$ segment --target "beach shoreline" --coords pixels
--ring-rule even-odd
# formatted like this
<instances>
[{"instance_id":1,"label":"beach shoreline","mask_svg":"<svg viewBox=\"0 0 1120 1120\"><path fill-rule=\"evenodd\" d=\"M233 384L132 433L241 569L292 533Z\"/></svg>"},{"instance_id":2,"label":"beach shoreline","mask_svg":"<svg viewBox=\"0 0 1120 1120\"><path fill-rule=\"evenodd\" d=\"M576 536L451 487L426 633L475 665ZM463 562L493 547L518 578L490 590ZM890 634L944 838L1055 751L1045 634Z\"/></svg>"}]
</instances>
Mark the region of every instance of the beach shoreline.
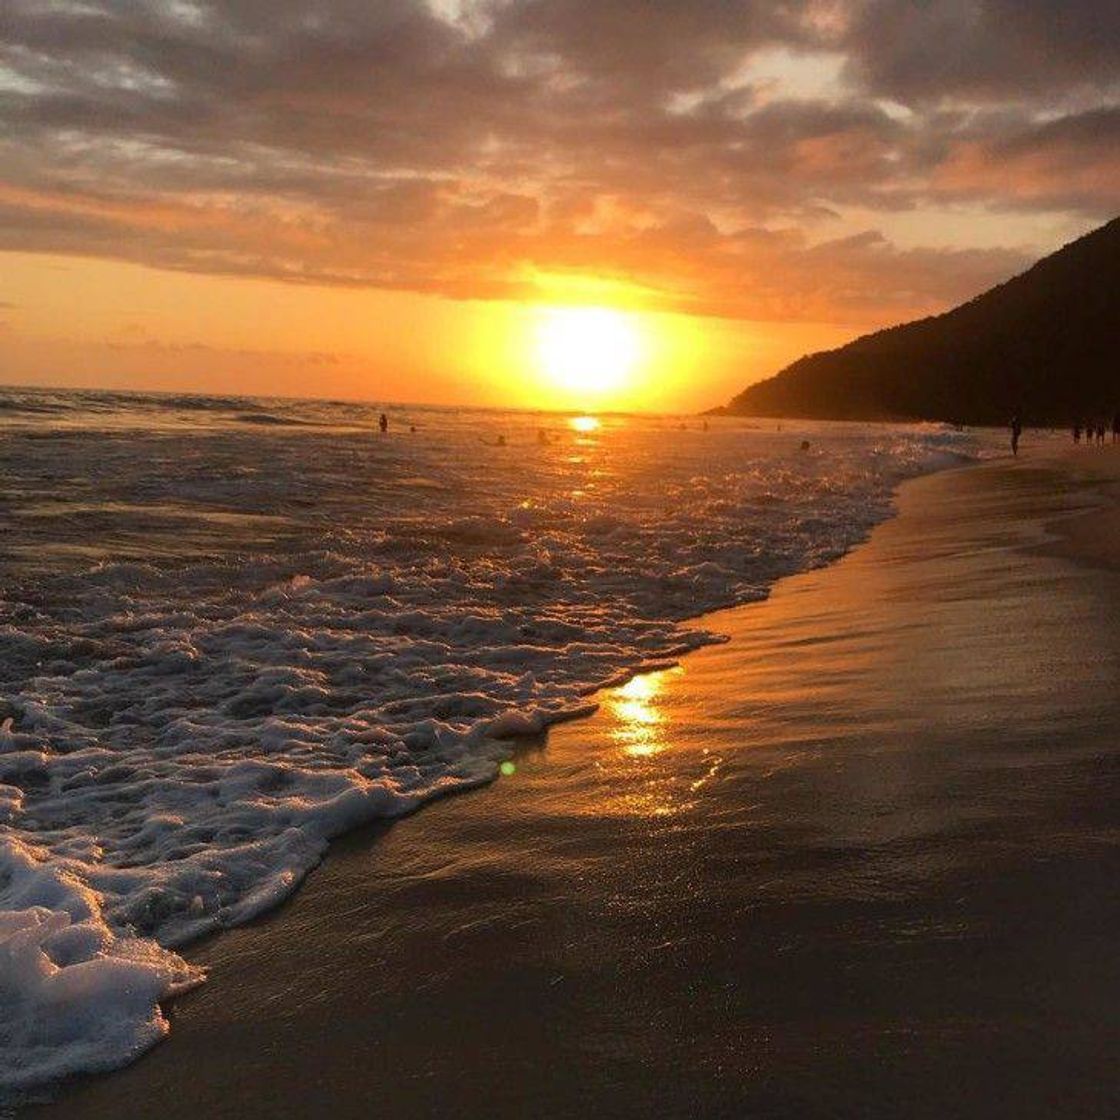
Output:
<instances>
[{"instance_id":1,"label":"beach shoreline","mask_svg":"<svg viewBox=\"0 0 1120 1120\"><path fill-rule=\"evenodd\" d=\"M409 819L342 837L293 900L263 919L192 947L185 955L213 972L205 989L171 1005L172 1039L122 1073L75 1083L54 1106L28 1109L28 1115L88 1117L115 1115L198 1115L365 1115L375 1101L396 1115L436 1115L441 1098L459 1115L516 1114L533 1099L543 1115L567 1115L605 1103L620 1116L659 1107L676 1116L699 1092L702 1115L729 1115L749 1105L767 1115L805 1115L858 1103L866 1115L927 1115L889 1111L864 1073L822 1096L806 1053L834 1039L799 986L784 1008L777 989L764 999L769 1015L744 1014L742 989L814 932L803 913L782 922L776 912L739 957L717 943L708 917L692 939L675 893L674 859L696 861L705 909L735 917L807 905L848 922L877 892L832 898L816 867L820 845L797 846L786 817L806 831L851 831L843 844L826 845L841 867L869 826L853 810L807 804L799 781L822 782L827 754L855 743L856 757L882 757L899 731L929 737L963 694L972 718L958 729L966 739L989 733L991 700L949 672L916 697L903 688L906 672L884 673L883 650L911 648L913 623L880 599L877 625L865 626L850 590L874 580L922 599L923 609L942 626L963 581L974 584L973 606L1006 598L991 557L1003 556L1022 600L1036 602L1041 581L1114 603L1117 456L1108 452L1031 456L922 477L901 488L898 514L837 564L782 580L767 601L701 617L695 624L730 632L731 642L690 654L683 666L603 696L603 710L589 720L552 729L543 748L519 753L516 774L469 797L438 801ZM607 1006L634 991L609 979L611 972L638 973L671 1006L696 987L708 1015L678 1006L692 1033L676 1030L674 1017L631 1022ZM872 989L893 1011L866 1025L863 1045L894 1053L879 1088L899 1092L897 1041L920 1030L876 974ZM1020 734L1031 741L1054 723L1045 677L1026 673L1028 688L1004 667L996 682L1031 708ZM691 1073L670 1089L664 1077L681 1075L678 1058L651 1053L649 1032L657 1025L701 1063L716 1062L701 1083ZM513 931L540 933L552 924L576 940L537 954L526 952ZM729 834L751 857L729 870L703 851ZM585 1085L577 1094L545 1066L558 1046ZM356 1059L375 1053L377 1069L406 1071L387 1087ZM807 881L777 904L766 877ZM466 1044L463 1067L450 1068L439 1038ZM810 1083L790 1095L789 1062L810 1068ZM907 976L926 1002L938 968ZM332 1073L290 1082L277 1074L292 1065ZM879 792L871 819L898 817L888 795ZM875 972L856 935L850 968ZM646 882L657 884L636 906L625 884ZM936 1037L942 1050L973 1034L962 1028ZM933 800L921 812L957 820L957 811ZM368 1021L379 1002L392 1011L393 1027ZM1011 1029L980 1032L1003 1045L1022 1039ZM584 912L565 903L591 880ZM538 1020L559 1012L564 1030L544 1029ZM742 807L761 797L762 827ZM620 925L606 942L594 917ZM356 998L355 982L371 984L371 1004ZM662 975L658 955L686 957ZM821 1010L843 1000L830 981ZM497 1081L499 1055L510 1062L507 1081ZM593 952L576 962L569 952L578 942ZM137 1113L137 1100L170 1103ZM610 844L614 831L623 837L621 858ZM582 996L556 1000L559 990L579 989ZM935 848L938 829L918 830Z\"/></svg>"}]
</instances>

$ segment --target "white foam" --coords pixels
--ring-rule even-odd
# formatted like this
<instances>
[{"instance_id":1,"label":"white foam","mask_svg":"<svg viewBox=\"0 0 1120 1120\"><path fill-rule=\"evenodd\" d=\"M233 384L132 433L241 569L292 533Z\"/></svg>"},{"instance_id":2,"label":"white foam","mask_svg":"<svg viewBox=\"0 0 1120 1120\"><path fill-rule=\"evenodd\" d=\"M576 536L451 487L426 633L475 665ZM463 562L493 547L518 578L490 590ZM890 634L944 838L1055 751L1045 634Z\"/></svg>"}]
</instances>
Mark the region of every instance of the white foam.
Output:
<instances>
[{"instance_id":1,"label":"white foam","mask_svg":"<svg viewBox=\"0 0 1120 1120\"><path fill-rule=\"evenodd\" d=\"M150 403L77 405L68 397L65 425L46 408L8 435L8 592L0 607L0 827L0 1087L124 1063L167 1032L157 1001L200 979L172 949L205 932L245 920L287 897L341 831L410 811L432 797L492 780L517 739L592 709L594 688L650 664L663 664L718 636L677 624L710 608L761 598L777 578L838 557L886 515L899 480L958 458L973 442L945 429L841 427L758 431L728 422L702 434L652 422L620 421L591 436L558 431L552 444L538 443L539 416L417 412L419 433L383 438L355 428L352 409L270 402L267 415L294 422L249 425L212 402L168 404L155 425ZM505 449L479 439L479 426L509 436Z\"/></svg>"},{"instance_id":2,"label":"white foam","mask_svg":"<svg viewBox=\"0 0 1120 1120\"><path fill-rule=\"evenodd\" d=\"M11 1090L38 1084L67 1073L114 1068L136 1057L166 1034L169 1028L158 1002L201 981L201 972L149 939L117 936L105 922L96 892L46 852L8 837L0 839L0 878L5 906L0 915L0 1088Z\"/></svg>"}]
</instances>

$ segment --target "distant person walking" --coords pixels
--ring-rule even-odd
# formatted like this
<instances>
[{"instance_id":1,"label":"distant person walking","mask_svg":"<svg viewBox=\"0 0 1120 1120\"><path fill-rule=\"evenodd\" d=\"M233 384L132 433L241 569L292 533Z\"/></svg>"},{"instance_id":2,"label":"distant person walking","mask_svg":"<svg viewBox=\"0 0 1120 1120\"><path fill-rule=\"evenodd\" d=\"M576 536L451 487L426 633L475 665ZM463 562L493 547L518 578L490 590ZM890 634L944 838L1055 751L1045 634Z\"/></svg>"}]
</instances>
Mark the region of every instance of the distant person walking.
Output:
<instances>
[{"instance_id":1,"label":"distant person walking","mask_svg":"<svg viewBox=\"0 0 1120 1120\"><path fill-rule=\"evenodd\" d=\"M1097 423L1096 432L1098 446L1104 446L1105 442L1105 435L1106 429L1104 420L1100 419Z\"/></svg>"},{"instance_id":2,"label":"distant person walking","mask_svg":"<svg viewBox=\"0 0 1120 1120\"><path fill-rule=\"evenodd\" d=\"M1120 410L1114 413L1111 426L1112 436L1112 442L1115 443L1120 442Z\"/></svg>"},{"instance_id":3,"label":"distant person walking","mask_svg":"<svg viewBox=\"0 0 1120 1120\"><path fill-rule=\"evenodd\" d=\"M1072 429L1073 440L1075 444L1081 444L1082 426L1080 419L1074 421Z\"/></svg>"},{"instance_id":4,"label":"distant person walking","mask_svg":"<svg viewBox=\"0 0 1120 1120\"><path fill-rule=\"evenodd\" d=\"M1016 411L1012 418L1010 423L1011 441L1011 449L1014 456L1017 456L1019 443L1023 427L1020 412Z\"/></svg>"},{"instance_id":5,"label":"distant person walking","mask_svg":"<svg viewBox=\"0 0 1120 1120\"><path fill-rule=\"evenodd\" d=\"M379 419L379 429L382 434L387 434L389 423L387 415L385 413L381 413Z\"/></svg>"}]
</instances>

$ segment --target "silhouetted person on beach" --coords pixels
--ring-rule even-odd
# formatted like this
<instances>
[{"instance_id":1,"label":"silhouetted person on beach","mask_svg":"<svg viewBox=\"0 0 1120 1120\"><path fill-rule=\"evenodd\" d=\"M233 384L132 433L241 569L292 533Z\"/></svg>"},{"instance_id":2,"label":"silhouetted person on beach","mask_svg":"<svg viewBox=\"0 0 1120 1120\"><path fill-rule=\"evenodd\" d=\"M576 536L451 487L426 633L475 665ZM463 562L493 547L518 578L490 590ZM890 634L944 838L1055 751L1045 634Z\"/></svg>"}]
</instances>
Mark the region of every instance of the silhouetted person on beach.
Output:
<instances>
[{"instance_id":1,"label":"silhouetted person on beach","mask_svg":"<svg viewBox=\"0 0 1120 1120\"><path fill-rule=\"evenodd\" d=\"M1097 442L1098 446L1104 446L1105 442L1105 423L1102 419L1097 422L1096 432Z\"/></svg>"},{"instance_id":2,"label":"silhouetted person on beach","mask_svg":"<svg viewBox=\"0 0 1120 1120\"><path fill-rule=\"evenodd\" d=\"M1073 440L1075 444L1080 444L1082 432L1081 420L1075 420L1072 427Z\"/></svg>"},{"instance_id":3,"label":"silhouetted person on beach","mask_svg":"<svg viewBox=\"0 0 1120 1120\"><path fill-rule=\"evenodd\" d=\"M1017 410L1010 421L1011 439L1011 448L1013 455L1017 456L1019 442L1022 432L1022 423L1020 414Z\"/></svg>"},{"instance_id":4,"label":"silhouetted person on beach","mask_svg":"<svg viewBox=\"0 0 1120 1120\"><path fill-rule=\"evenodd\" d=\"M379 419L379 429L382 434L387 433L389 422L386 413L381 413Z\"/></svg>"},{"instance_id":5,"label":"silhouetted person on beach","mask_svg":"<svg viewBox=\"0 0 1120 1120\"><path fill-rule=\"evenodd\" d=\"M1120 410L1114 414L1111 427L1113 444L1120 441Z\"/></svg>"}]
</instances>

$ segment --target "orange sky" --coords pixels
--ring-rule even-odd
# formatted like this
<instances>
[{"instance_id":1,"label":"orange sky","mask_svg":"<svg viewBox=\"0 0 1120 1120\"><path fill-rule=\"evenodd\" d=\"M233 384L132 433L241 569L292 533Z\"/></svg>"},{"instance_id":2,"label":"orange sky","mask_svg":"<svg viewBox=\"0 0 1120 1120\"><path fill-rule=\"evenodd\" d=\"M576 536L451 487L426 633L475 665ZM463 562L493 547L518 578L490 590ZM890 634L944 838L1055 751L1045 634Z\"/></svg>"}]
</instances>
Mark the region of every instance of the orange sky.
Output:
<instances>
[{"instance_id":1,"label":"orange sky","mask_svg":"<svg viewBox=\"0 0 1120 1120\"><path fill-rule=\"evenodd\" d=\"M1120 110L1116 102L1120 17L1080 0L1060 12L998 0L918 5L880 0L635 5L631 0L390 0L370 5L201 0L54 5L12 0L0 49L0 380L7 382L562 407L614 407L682 411L712 406L805 352L836 345L867 329L944 309L1002 279L1120 210ZM618 385L600 395L558 376L537 343L541 308L573 304L623 309L641 354Z\"/></svg>"},{"instance_id":2,"label":"orange sky","mask_svg":"<svg viewBox=\"0 0 1120 1120\"><path fill-rule=\"evenodd\" d=\"M400 401L568 408L607 407L676 412L722 402L749 381L774 370L805 349L832 346L852 332L836 324L761 322L700 318L664 312L626 312L642 339L641 355L623 386L605 395L563 390L541 365L535 332L541 304L503 300L465 301L415 293L286 284L270 280L193 275L110 261L13 253L5 259L5 293L13 294L12 327L0 336L3 380L12 383Z\"/></svg>"}]
</instances>

